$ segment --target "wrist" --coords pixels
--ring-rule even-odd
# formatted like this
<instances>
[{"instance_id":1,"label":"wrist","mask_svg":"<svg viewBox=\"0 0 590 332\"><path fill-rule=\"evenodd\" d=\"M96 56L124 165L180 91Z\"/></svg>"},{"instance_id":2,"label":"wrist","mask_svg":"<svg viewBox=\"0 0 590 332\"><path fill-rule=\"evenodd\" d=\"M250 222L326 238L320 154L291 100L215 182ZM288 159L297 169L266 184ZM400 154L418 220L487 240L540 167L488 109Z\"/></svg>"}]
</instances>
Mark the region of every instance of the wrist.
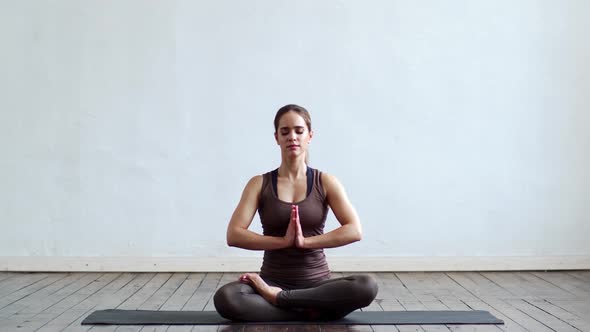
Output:
<instances>
[{"instance_id":1,"label":"wrist","mask_svg":"<svg viewBox=\"0 0 590 332\"><path fill-rule=\"evenodd\" d=\"M304 237L302 243L302 248L305 249L310 249L310 243L309 238Z\"/></svg>"},{"instance_id":2,"label":"wrist","mask_svg":"<svg viewBox=\"0 0 590 332\"><path fill-rule=\"evenodd\" d=\"M308 241L306 237L300 236L302 237L298 237L295 242L295 247L296 247L300 249L308 249L309 242Z\"/></svg>"},{"instance_id":3,"label":"wrist","mask_svg":"<svg viewBox=\"0 0 590 332\"><path fill-rule=\"evenodd\" d=\"M293 245L293 239L286 236L282 236L284 237L281 237L280 248L278 249L282 249L290 247Z\"/></svg>"}]
</instances>

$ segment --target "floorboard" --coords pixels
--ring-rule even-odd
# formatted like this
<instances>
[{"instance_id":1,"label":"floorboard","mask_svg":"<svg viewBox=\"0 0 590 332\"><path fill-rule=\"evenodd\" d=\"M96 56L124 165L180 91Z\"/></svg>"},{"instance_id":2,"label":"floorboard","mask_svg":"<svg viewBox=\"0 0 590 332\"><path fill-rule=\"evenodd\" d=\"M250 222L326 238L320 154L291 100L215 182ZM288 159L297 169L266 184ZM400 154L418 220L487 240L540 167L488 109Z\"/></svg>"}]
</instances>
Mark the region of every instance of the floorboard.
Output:
<instances>
[{"instance_id":1,"label":"floorboard","mask_svg":"<svg viewBox=\"0 0 590 332\"><path fill-rule=\"evenodd\" d=\"M505 321L505 325L397 325L393 326L369 325L346 326L332 325L259 325L193 326L81 326L81 321L93 311L112 308L123 309L167 310L214 310L213 295L221 286L238 278L240 273L50 273L0 272L0 331L83 332L194 332L235 331L258 332L293 331L333 332L342 331L369 332L452 331L456 332L547 331L590 331L590 271L522 271L512 272L396 272L370 273L378 282L379 292L374 302L362 311L435 310L486 310ZM352 273L333 273L332 278L346 276Z\"/></svg>"}]
</instances>

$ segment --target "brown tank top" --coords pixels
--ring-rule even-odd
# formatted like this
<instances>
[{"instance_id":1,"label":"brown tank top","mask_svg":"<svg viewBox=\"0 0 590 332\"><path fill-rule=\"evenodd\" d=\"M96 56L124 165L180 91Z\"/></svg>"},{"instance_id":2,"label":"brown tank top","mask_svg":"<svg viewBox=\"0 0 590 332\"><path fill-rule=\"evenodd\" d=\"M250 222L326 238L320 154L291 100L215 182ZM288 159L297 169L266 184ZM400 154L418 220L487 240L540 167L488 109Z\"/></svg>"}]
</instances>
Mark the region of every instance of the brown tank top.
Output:
<instances>
[{"instance_id":1,"label":"brown tank top","mask_svg":"<svg viewBox=\"0 0 590 332\"><path fill-rule=\"evenodd\" d=\"M308 237L323 234L324 227L328 211L328 206L321 182L321 172L312 168L313 179L311 191L303 201L292 203L280 200L271 183L271 172L263 174L263 182L258 207L258 211L262 225L264 235L271 236L284 236L290 220L292 204L298 205L301 225L304 236ZM260 274L265 280L270 281L285 289L295 289L311 287L315 283L329 278L330 274L328 265L326 261L323 249L301 249L293 247L281 249L265 251Z\"/></svg>"}]
</instances>

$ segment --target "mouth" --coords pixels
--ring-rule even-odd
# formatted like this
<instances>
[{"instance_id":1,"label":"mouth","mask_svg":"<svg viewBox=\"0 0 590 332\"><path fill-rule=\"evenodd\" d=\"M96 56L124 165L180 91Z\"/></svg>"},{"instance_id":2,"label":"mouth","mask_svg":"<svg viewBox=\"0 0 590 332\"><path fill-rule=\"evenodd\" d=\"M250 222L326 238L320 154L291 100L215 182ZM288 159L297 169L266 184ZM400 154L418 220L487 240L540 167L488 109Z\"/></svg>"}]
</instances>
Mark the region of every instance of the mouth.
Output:
<instances>
[{"instance_id":1,"label":"mouth","mask_svg":"<svg viewBox=\"0 0 590 332\"><path fill-rule=\"evenodd\" d=\"M289 145L288 144L287 149L295 149L300 147L297 145Z\"/></svg>"}]
</instances>

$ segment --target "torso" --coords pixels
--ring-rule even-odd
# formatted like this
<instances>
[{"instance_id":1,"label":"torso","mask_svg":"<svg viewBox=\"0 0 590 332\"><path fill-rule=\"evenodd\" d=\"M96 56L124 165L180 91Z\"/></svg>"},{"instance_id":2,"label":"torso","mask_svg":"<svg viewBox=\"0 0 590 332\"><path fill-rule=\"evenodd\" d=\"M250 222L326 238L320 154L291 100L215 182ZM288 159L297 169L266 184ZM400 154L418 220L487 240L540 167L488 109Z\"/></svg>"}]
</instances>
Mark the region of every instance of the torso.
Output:
<instances>
[{"instance_id":1,"label":"torso","mask_svg":"<svg viewBox=\"0 0 590 332\"><path fill-rule=\"evenodd\" d=\"M312 177L310 181L311 186L309 191L307 179L302 179L293 184L277 178L278 193L273 189L271 172L264 174L258 207L258 211L262 224L264 235L273 236L283 236L290 221L291 205L296 204L299 208L300 220L305 237L323 234L323 231L328 210L328 206L321 181L321 172L311 168ZM261 273L262 277L286 289L305 288L319 281L329 278L329 269L322 249L310 249L287 248L276 250L269 250L265 251Z\"/></svg>"}]
</instances>

